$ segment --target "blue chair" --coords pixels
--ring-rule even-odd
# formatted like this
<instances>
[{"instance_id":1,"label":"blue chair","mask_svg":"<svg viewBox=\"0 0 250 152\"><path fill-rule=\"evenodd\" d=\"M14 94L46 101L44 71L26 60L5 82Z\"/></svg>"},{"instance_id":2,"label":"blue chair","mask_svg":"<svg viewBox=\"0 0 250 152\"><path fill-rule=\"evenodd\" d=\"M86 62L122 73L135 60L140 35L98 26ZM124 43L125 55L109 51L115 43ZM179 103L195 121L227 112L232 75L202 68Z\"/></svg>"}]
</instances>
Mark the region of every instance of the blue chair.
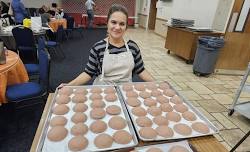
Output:
<instances>
[{"instance_id":1,"label":"blue chair","mask_svg":"<svg viewBox=\"0 0 250 152\"><path fill-rule=\"evenodd\" d=\"M30 76L34 75L38 75L39 71L38 61L36 44L34 38L32 30L28 28L22 27L24 26L20 26L12 29L12 32L16 43L16 47L19 55L21 59L24 63L26 69L29 75ZM25 39L24 37L25 35Z\"/></svg>"},{"instance_id":2,"label":"blue chair","mask_svg":"<svg viewBox=\"0 0 250 152\"><path fill-rule=\"evenodd\" d=\"M27 101L32 99L39 98L46 96L48 91L47 92L49 85L49 67L50 61L48 53L44 50L44 47L42 47L42 43L44 43L43 39L39 38L38 44L39 48L38 52L39 56L39 83L33 82L28 82L17 84L7 86L6 93L6 97L9 103L19 104L20 103L24 101ZM35 103L30 103L33 104L37 104Z\"/></svg>"},{"instance_id":3,"label":"blue chair","mask_svg":"<svg viewBox=\"0 0 250 152\"><path fill-rule=\"evenodd\" d=\"M60 50L61 55L64 59L65 57L65 56L62 50L60 45L63 41L64 37L64 30L62 25L60 25L57 30L58 31L54 33L55 35L55 41L51 40L46 41L46 48L47 46L49 53L52 49L57 56L57 52L59 52L56 50ZM51 33L49 34L51 35L53 34ZM50 31L46 31L48 32ZM46 33L48 34L50 33Z\"/></svg>"}]
</instances>

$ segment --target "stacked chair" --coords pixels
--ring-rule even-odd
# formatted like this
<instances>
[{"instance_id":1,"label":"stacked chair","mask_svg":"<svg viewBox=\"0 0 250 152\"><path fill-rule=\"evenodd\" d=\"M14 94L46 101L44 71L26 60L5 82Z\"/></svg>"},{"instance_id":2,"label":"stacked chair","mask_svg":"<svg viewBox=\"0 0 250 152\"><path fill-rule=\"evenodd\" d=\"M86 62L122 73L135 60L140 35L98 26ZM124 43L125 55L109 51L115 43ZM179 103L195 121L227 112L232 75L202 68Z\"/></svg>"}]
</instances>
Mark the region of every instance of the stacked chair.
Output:
<instances>
[{"instance_id":1,"label":"stacked chair","mask_svg":"<svg viewBox=\"0 0 250 152\"><path fill-rule=\"evenodd\" d=\"M39 71L38 58L37 49L33 34L32 30L28 28L21 26L20 26L12 29L12 31L16 44L17 51L21 59L22 60L29 75L30 76L34 75L38 75Z\"/></svg>"}]
</instances>

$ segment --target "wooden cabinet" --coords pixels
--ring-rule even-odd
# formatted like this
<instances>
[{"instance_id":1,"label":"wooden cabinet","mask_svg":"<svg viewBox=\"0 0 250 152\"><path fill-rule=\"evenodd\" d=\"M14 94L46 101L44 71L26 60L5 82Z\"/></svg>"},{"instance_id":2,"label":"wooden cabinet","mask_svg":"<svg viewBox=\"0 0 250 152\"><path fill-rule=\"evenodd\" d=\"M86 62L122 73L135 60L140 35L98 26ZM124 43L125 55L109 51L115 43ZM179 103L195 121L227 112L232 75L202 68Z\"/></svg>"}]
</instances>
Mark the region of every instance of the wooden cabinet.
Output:
<instances>
[{"instance_id":1,"label":"wooden cabinet","mask_svg":"<svg viewBox=\"0 0 250 152\"><path fill-rule=\"evenodd\" d=\"M170 26L168 26L168 30L165 44L165 48L169 49L168 50L168 53L173 52L178 56L179 56L187 61L187 63L191 63L194 59L196 51L197 45L197 41L199 36L205 36L203 35L212 36L221 36L222 34L223 33L213 32L195 32L185 28L178 28Z\"/></svg>"}]
</instances>

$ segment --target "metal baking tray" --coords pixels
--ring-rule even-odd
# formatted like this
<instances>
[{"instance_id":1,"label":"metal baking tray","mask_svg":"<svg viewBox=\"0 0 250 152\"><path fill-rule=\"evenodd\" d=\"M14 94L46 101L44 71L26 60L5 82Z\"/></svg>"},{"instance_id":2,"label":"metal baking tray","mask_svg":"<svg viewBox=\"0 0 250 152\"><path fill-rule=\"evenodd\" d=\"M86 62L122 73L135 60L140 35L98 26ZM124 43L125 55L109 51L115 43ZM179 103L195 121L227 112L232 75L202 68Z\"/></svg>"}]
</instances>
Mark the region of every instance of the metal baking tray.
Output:
<instances>
[{"instance_id":1,"label":"metal baking tray","mask_svg":"<svg viewBox=\"0 0 250 152\"><path fill-rule=\"evenodd\" d=\"M51 106L49 109L49 114L48 114L42 130L42 133L39 140L38 145L36 149L37 152L44 152L65 151L70 151L67 146L69 141L73 135L71 135L70 130L74 123L69 120L65 126L69 125L71 126L70 128L66 127L68 130L68 134L66 138L62 141L58 142L52 142L47 139L47 134L49 127L50 129L49 123L54 114L52 114L52 107L54 107L56 103L55 104L55 99L58 94L58 89L56 89L52 102ZM126 107L124 103L120 94L116 90L116 94L118 98L116 102L104 102L106 103L106 107L109 105L120 105L121 109L121 114L118 116L121 116L126 120L127 124L126 128L122 130L127 130L132 136L132 140L129 144L123 145L118 144L114 142L113 143L112 147L103 149L93 148L93 146L95 147L93 140L96 137L92 135L90 140L87 136L88 141L89 139L89 144L86 149L85 149L80 152L87 151L93 152L96 151L106 151L110 150L128 148L136 146L138 142L135 131L134 131L132 123L127 112ZM90 89L93 87L100 87L104 88L109 87L114 87L114 89L116 89L114 86L108 85L98 85L92 86L93 85L86 86L88 85L84 86L64 86L66 87L77 88L81 88ZM48 147L52 149L48 149L47 142L49 142L53 143L52 148ZM89 99L84 103L90 107L90 103L87 102L91 100ZM67 113L73 112L72 111L72 106L69 105L71 111ZM105 133L112 129L108 127ZM87 134L91 133L92 134L90 130L89 130ZM88 114L88 119L91 119ZM91 143L92 147L89 146ZM71 102L70 102L72 104L76 104ZM93 108L87 108L89 109L87 110L91 109ZM108 122L104 120L106 123ZM91 124L87 124L88 126ZM54 148L53 150L53 146L55 146ZM62 149L58 149L58 147L60 148ZM104 116L107 117L107 116L108 115Z\"/></svg>"},{"instance_id":2,"label":"metal baking tray","mask_svg":"<svg viewBox=\"0 0 250 152\"><path fill-rule=\"evenodd\" d=\"M172 87L168 82L164 81L164 83L167 83L170 87L170 89L174 90L179 97L183 100L184 104L186 104L189 108L189 110L193 112L196 116L197 118L198 119L192 122L190 122L183 119L185 118L181 118L181 121L177 122L177 123L170 121L168 126L173 129L172 125L177 124L181 122L187 124L187 123L190 124L194 122L202 122L208 125L210 132L206 134L199 133L195 131L192 128L192 134L187 136L181 135L180 135L173 130L174 132L174 136L170 138L165 138L160 136L156 136L158 137L154 139L146 139L140 136L139 131L141 127L136 124L136 116L132 114L132 107L126 104L125 90L124 92L122 89L122 85L118 85L117 87L119 91L123 98L123 100L126 106L131 119L134 125L136 131L139 138L140 139L144 141L156 141L169 140L180 139L196 137L210 135L214 134L218 132L218 130L202 113L197 109L186 99L181 95L179 94L177 90ZM153 83L151 82L138 82L134 83L130 83L133 84L142 84ZM153 121L153 125L152 128L156 128L154 127L157 126ZM147 109L145 105L141 104L142 107L144 107L144 109ZM145 116L149 116L147 117L151 118L153 117L148 114ZM142 101L142 98L140 97L137 98L141 101ZM155 84L158 84L163 82L155 82ZM134 91L136 91L135 88Z\"/></svg>"},{"instance_id":3,"label":"metal baking tray","mask_svg":"<svg viewBox=\"0 0 250 152\"><path fill-rule=\"evenodd\" d=\"M135 151L140 152L148 152L146 151L153 147L161 149L163 152L167 152L174 146L180 146L185 147L188 151L189 152L193 152L193 151L189 144L187 140L182 140L184 141L174 142L161 144L157 144L148 146L138 147L135 148Z\"/></svg>"}]
</instances>

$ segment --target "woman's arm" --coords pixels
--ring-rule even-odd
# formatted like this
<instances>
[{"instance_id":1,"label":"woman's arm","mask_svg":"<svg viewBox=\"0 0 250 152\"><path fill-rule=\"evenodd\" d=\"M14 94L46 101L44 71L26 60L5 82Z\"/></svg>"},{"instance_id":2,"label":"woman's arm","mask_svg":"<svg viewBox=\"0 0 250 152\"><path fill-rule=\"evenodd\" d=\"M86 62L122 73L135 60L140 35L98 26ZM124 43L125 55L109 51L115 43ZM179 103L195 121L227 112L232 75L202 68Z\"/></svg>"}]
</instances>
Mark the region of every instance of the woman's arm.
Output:
<instances>
[{"instance_id":1,"label":"woman's arm","mask_svg":"<svg viewBox=\"0 0 250 152\"><path fill-rule=\"evenodd\" d=\"M154 79L150 73L149 73L146 69L142 71L138 76L143 80L147 82L155 81L154 80Z\"/></svg>"},{"instance_id":2,"label":"woman's arm","mask_svg":"<svg viewBox=\"0 0 250 152\"><path fill-rule=\"evenodd\" d=\"M86 83L91 80L91 76L85 72L82 72L80 75L66 85L82 85Z\"/></svg>"}]
</instances>

